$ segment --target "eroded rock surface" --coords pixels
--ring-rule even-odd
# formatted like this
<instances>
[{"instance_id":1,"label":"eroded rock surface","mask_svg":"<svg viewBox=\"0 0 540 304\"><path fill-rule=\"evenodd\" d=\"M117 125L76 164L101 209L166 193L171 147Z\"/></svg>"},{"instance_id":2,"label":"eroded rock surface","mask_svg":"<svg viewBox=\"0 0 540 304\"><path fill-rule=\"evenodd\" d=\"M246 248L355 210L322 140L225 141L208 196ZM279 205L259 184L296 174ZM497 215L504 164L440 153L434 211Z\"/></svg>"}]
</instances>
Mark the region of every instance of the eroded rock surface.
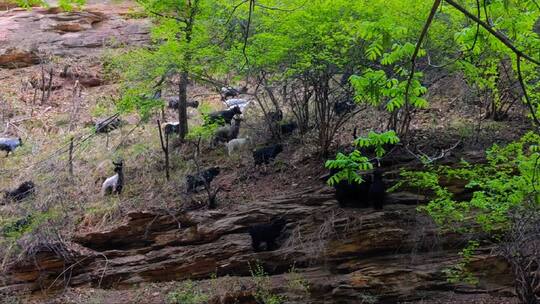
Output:
<instances>
[{"instance_id":1,"label":"eroded rock surface","mask_svg":"<svg viewBox=\"0 0 540 304\"><path fill-rule=\"evenodd\" d=\"M112 47L135 45L141 45L148 42L150 24L148 20L142 19L130 19L125 17L130 7L126 5L113 5L105 6L95 5L86 7L83 11L63 12L56 8L47 9L35 8L33 10L13 9L4 12L0 11L0 68L18 68L40 63L40 57L51 56L68 56L76 58L88 56L99 55L102 50Z\"/></svg>"},{"instance_id":2,"label":"eroded rock surface","mask_svg":"<svg viewBox=\"0 0 540 304\"><path fill-rule=\"evenodd\" d=\"M26 48L10 47L0 49L0 68L18 68L27 67L36 64L40 63L40 60L37 49L33 48Z\"/></svg>"},{"instance_id":3,"label":"eroded rock surface","mask_svg":"<svg viewBox=\"0 0 540 304\"><path fill-rule=\"evenodd\" d=\"M340 209L328 188L302 192L288 197L256 202L248 202L231 211L213 211L203 210L180 213L175 215L140 212L129 214L125 223L106 231L92 232L77 235L70 246L70 259L62 258L47 250L38 254L35 263L12 265L6 275L3 290L38 290L46 286L61 287L65 285L116 288L127 287L137 283L191 279L209 279L212 274L242 277L250 276L248 262L260 261L275 281L281 280L293 263L310 286L310 303L359 303L366 294L376 295L381 303L420 299L449 290L461 290L468 293L481 293L511 290L510 272L506 265L490 254L489 250L479 254L474 263L481 282L478 289L449 284L442 271L459 261L458 252L466 242L456 235L439 235L427 218L420 216L410 204L412 194L397 194L390 196L394 203L380 212L369 209ZM246 227L252 224L266 221L274 215L283 215L288 219L287 231L277 251L254 253ZM240 297L252 288L244 286L235 291ZM226 303L227 296L214 299L216 303ZM252 298L245 296L245 303L252 303ZM408 204L398 204L403 197ZM65 269L69 269L69 276L65 275Z\"/></svg>"}]
</instances>

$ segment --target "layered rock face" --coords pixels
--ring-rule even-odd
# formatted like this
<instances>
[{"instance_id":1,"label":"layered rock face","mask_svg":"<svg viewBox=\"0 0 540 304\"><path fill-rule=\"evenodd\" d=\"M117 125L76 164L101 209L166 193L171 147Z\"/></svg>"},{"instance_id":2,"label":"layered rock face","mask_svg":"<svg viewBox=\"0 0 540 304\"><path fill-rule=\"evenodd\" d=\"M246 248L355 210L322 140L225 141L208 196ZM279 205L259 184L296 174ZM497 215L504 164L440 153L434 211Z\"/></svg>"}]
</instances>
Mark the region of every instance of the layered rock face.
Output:
<instances>
[{"instance_id":1,"label":"layered rock face","mask_svg":"<svg viewBox=\"0 0 540 304\"><path fill-rule=\"evenodd\" d=\"M381 304L437 298L446 291L453 290L469 294L497 293L507 294L511 289L510 269L485 247L473 264L481 284L476 288L448 283L443 271L460 261L459 251L467 241L453 234L440 235L430 220L416 212L416 204L424 202L426 198L410 193L392 193L384 210L339 208L330 189L316 188L265 201L244 202L230 210L201 210L170 214L148 211L128 214L124 223L107 230L77 234L69 243L43 247L25 262L8 265L1 275L0 292L42 291L55 292L66 286L74 286L119 289L133 286L137 283L192 279L204 281L217 273L219 284L226 275L247 281L245 285L231 288L230 293L213 298L211 303L255 303L249 265L258 262L265 267L278 293L288 293L289 303L369 303L366 299L373 297ZM0 13L0 68L19 68L39 64L44 55L64 56L76 59L100 54L105 48L148 43L149 24L148 20L123 18L129 9L119 6L91 6L81 12L61 12L57 9L11 10ZM278 249L270 252L253 252L247 228L253 224L267 222L275 215L286 217L288 224ZM309 294L305 297L285 290L287 273L293 265L309 285ZM102 81L92 75L82 75L68 69L61 77L80 80L83 85L96 86Z\"/></svg>"},{"instance_id":2,"label":"layered rock face","mask_svg":"<svg viewBox=\"0 0 540 304\"><path fill-rule=\"evenodd\" d=\"M144 44L148 42L150 25L149 21L142 19L126 19L122 17L129 11L129 7L117 6L90 6L83 11L63 12L56 8L47 9L35 8L31 10L13 9L4 12L0 11L0 68L19 68L29 66L40 62L40 57L55 56L69 56L75 58L97 55L104 49L114 47Z\"/></svg>"},{"instance_id":3,"label":"layered rock face","mask_svg":"<svg viewBox=\"0 0 540 304\"><path fill-rule=\"evenodd\" d=\"M283 280L283 275L294 265L310 286L309 303L361 303L367 294L375 296L381 304L435 297L446 290L461 290L468 293L498 292L511 290L510 270L487 250L478 255L473 264L481 282L477 289L449 284L442 270L456 264L459 260L458 252L466 242L456 235L439 235L429 220L416 212L415 206L401 203L414 201L414 194L395 194L389 199L395 203L380 211L369 209L340 209L328 188L301 192L284 198L246 203L231 211L215 211L201 210L170 215L142 212L129 214L125 223L106 231L78 234L65 250L70 253L68 258L59 256L53 252L44 250L36 255L36 259L25 264L11 265L5 276L1 291L53 289L67 285L112 288L129 287L136 283L209 278L214 274L241 277L250 276L248 263L260 262L275 281ZM275 215L285 216L288 222L286 231L282 238L280 249L268 252L253 252L247 229L249 225L267 221ZM250 287L243 286L236 291L237 298L250 292ZM226 296L214 299L216 303L227 303ZM252 303L253 298L246 295L244 303ZM306 303L305 297L297 303Z\"/></svg>"}]
</instances>

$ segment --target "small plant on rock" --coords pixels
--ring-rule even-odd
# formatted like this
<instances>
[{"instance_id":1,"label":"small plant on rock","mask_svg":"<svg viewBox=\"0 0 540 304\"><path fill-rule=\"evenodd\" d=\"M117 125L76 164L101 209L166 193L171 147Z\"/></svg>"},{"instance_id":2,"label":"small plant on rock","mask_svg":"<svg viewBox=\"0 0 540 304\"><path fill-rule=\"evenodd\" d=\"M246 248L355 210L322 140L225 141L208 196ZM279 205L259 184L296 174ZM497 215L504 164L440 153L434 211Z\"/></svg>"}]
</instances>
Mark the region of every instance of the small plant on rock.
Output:
<instances>
[{"instance_id":1,"label":"small plant on rock","mask_svg":"<svg viewBox=\"0 0 540 304\"><path fill-rule=\"evenodd\" d=\"M250 263L249 266L250 272L256 286L255 298L259 304L280 304L285 303L286 298L284 296L275 294L270 291L271 287L271 282L268 273L265 272L262 264L257 262L253 268Z\"/></svg>"},{"instance_id":2,"label":"small plant on rock","mask_svg":"<svg viewBox=\"0 0 540 304\"><path fill-rule=\"evenodd\" d=\"M460 252L461 260L457 264L443 270L444 273L447 277L447 281L453 284L460 283L464 283L472 285L476 285L479 283L478 279L474 275L468 268L468 267L471 262L474 255L474 251L478 248L479 244L477 241L470 241L466 247Z\"/></svg>"},{"instance_id":3,"label":"small plant on rock","mask_svg":"<svg viewBox=\"0 0 540 304\"><path fill-rule=\"evenodd\" d=\"M297 291L306 296L308 296L310 292L310 286L308 281L299 273L298 272L295 266L293 265L289 271L287 280L288 284L287 288Z\"/></svg>"},{"instance_id":4,"label":"small plant on rock","mask_svg":"<svg viewBox=\"0 0 540 304\"><path fill-rule=\"evenodd\" d=\"M193 281L189 280L183 283L180 288L174 291L170 292L167 296L167 300L166 300L168 304L201 304L205 303L209 300L209 296L196 286Z\"/></svg>"}]
</instances>

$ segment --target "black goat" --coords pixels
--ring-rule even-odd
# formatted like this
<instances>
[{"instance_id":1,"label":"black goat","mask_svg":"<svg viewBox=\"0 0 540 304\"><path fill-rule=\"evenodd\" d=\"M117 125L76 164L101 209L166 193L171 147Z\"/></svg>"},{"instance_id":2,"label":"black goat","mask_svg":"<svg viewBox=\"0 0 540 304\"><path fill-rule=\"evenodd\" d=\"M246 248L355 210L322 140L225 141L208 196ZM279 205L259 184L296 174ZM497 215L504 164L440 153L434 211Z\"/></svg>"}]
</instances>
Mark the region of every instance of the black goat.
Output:
<instances>
[{"instance_id":1,"label":"black goat","mask_svg":"<svg viewBox=\"0 0 540 304\"><path fill-rule=\"evenodd\" d=\"M281 124L280 127L281 134L286 136L292 134L298 127L297 123L295 122L291 122L289 123Z\"/></svg>"},{"instance_id":2,"label":"black goat","mask_svg":"<svg viewBox=\"0 0 540 304\"><path fill-rule=\"evenodd\" d=\"M221 118L226 124L230 124L232 120L235 115L241 115L242 113L240 107L236 106L232 108L227 110L219 111L211 113L207 116L206 123L212 123L220 120Z\"/></svg>"},{"instance_id":3,"label":"black goat","mask_svg":"<svg viewBox=\"0 0 540 304\"><path fill-rule=\"evenodd\" d=\"M382 172L377 169L374 173L368 176L363 176L364 181L360 184L356 183L349 183L348 181L344 180L334 185L335 191L336 189L335 195L340 207L367 208L371 205L374 209L378 210L382 209L383 204L386 194L385 186L382 180ZM332 176L335 172L334 170L331 174Z\"/></svg>"},{"instance_id":4,"label":"black goat","mask_svg":"<svg viewBox=\"0 0 540 304\"><path fill-rule=\"evenodd\" d=\"M340 207L348 207L365 208L369 207L369 192L371 184L370 180L364 177L364 181L360 184L356 183L351 183L345 180L343 180L338 183L334 185L335 191L335 195Z\"/></svg>"},{"instance_id":5,"label":"black goat","mask_svg":"<svg viewBox=\"0 0 540 304\"><path fill-rule=\"evenodd\" d=\"M169 99L168 103L168 107L174 109L178 109L179 105L179 99L177 97ZM197 100L188 100L186 104L187 107L196 108L198 108L199 104L199 101Z\"/></svg>"},{"instance_id":6,"label":"black goat","mask_svg":"<svg viewBox=\"0 0 540 304\"><path fill-rule=\"evenodd\" d=\"M276 239L280 236L282 231L286 225L286 220L282 218L278 218L267 224L258 224L250 226L248 230L252 240L252 246L255 251L260 251L260 247L261 243L266 243L266 250L269 251L275 249L276 245Z\"/></svg>"},{"instance_id":7,"label":"black goat","mask_svg":"<svg viewBox=\"0 0 540 304\"><path fill-rule=\"evenodd\" d=\"M16 201L20 201L26 198L35 193L35 184L31 181L26 181L21 184L15 189L10 191L5 191L5 198L8 200Z\"/></svg>"},{"instance_id":8,"label":"black goat","mask_svg":"<svg viewBox=\"0 0 540 304\"><path fill-rule=\"evenodd\" d=\"M164 124L163 128L164 132L166 135L170 135L175 133L178 134L180 130L179 126L179 122L168 122Z\"/></svg>"},{"instance_id":9,"label":"black goat","mask_svg":"<svg viewBox=\"0 0 540 304\"><path fill-rule=\"evenodd\" d=\"M371 184L369 188L369 199L372 203L373 207L377 210L383 209L383 205L386 195L386 188L384 183L382 179L382 171L376 169L373 174L372 180Z\"/></svg>"},{"instance_id":10,"label":"black goat","mask_svg":"<svg viewBox=\"0 0 540 304\"><path fill-rule=\"evenodd\" d=\"M222 87L220 91L220 93L223 101L230 97L236 97L240 95L240 94L244 94L247 93L248 90L246 86L244 86L239 88L227 87Z\"/></svg>"},{"instance_id":11,"label":"black goat","mask_svg":"<svg viewBox=\"0 0 540 304\"><path fill-rule=\"evenodd\" d=\"M272 111L267 113L267 114L268 119L271 123L281 121L283 118L283 112L280 110L276 110L278 111Z\"/></svg>"},{"instance_id":12,"label":"black goat","mask_svg":"<svg viewBox=\"0 0 540 304\"><path fill-rule=\"evenodd\" d=\"M188 193L196 192L197 188L201 186L206 186L204 185L210 184L213 179L220 174L220 167L213 167L203 171L198 174L194 175L186 175L186 187Z\"/></svg>"},{"instance_id":13,"label":"black goat","mask_svg":"<svg viewBox=\"0 0 540 304\"><path fill-rule=\"evenodd\" d=\"M271 160L275 159L277 155L283 151L283 146L280 144L276 144L270 146L264 147L253 151L253 155L255 166L263 164L268 164Z\"/></svg>"},{"instance_id":14,"label":"black goat","mask_svg":"<svg viewBox=\"0 0 540 304\"><path fill-rule=\"evenodd\" d=\"M225 142L226 143L233 139L237 138L239 134L241 122L242 120L238 118L234 118L234 123L233 123L229 126L224 126L217 129L214 134L213 144L214 146L221 142Z\"/></svg>"},{"instance_id":15,"label":"black goat","mask_svg":"<svg viewBox=\"0 0 540 304\"><path fill-rule=\"evenodd\" d=\"M6 153L6 158L12 152L20 146L22 145L22 140L19 136L19 138L0 138L0 151L5 151Z\"/></svg>"},{"instance_id":16,"label":"black goat","mask_svg":"<svg viewBox=\"0 0 540 304\"><path fill-rule=\"evenodd\" d=\"M334 111L337 115L341 115L349 113L354 110L357 105L356 104L354 101L347 100L345 101L340 101L335 103L334 106Z\"/></svg>"},{"instance_id":17,"label":"black goat","mask_svg":"<svg viewBox=\"0 0 540 304\"><path fill-rule=\"evenodd\" d=\"M95 127L96 133L108 133L118 128L121 124L121 120L117 117L113 118L101 119L96 122Z\"/></svg>"}]
</instances>

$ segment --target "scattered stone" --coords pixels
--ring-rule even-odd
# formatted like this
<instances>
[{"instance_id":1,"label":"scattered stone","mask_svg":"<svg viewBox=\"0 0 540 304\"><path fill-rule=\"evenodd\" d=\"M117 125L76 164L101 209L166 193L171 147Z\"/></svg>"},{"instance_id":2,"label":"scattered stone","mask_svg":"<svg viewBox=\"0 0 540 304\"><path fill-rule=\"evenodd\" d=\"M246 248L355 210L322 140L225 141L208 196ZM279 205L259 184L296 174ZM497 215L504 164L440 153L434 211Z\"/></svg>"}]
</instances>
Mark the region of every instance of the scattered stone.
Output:
<instances>
[{"instance_id":1,"label":"scattered stone","mask_svg":"<svg viewBox=\"0 0 540 304\"><path fill-rule=\"evenodd\" d=\"M34 49L22 49L14 47L10 47L1 49L0 50L0 68L8 68L13 69L26 67L37 64L41 61L40 60L36 50Z\"/></svg>"}]
</instances>

